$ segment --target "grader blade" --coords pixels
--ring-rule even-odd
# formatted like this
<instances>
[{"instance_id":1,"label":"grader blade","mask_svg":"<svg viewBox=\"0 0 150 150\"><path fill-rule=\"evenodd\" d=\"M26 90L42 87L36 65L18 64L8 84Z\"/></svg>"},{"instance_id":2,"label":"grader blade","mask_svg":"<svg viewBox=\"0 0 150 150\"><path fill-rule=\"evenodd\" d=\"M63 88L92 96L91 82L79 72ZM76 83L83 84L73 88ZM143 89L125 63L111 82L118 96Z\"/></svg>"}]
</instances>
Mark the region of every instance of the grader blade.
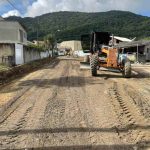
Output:
<instances>
[{"instance_id":1,"label":"grader blade","mask_svg":"<svg viewBox=\"0 0 150 150\"><path fill-rule=\"evenodd\" d=\"M81 69L85 70L83 69L90 70L91 66L90 68L90 63L88 62L80 62L80 69Z\"/></svg>"}]
</instances>

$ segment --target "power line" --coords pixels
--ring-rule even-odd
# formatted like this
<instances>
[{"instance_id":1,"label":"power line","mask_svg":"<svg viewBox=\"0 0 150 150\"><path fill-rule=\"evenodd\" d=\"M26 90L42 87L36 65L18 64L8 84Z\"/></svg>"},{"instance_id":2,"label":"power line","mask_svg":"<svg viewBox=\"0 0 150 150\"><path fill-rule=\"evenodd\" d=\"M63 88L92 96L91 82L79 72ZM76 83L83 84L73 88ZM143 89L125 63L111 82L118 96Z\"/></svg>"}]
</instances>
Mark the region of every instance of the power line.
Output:
<instances>
[{"instance_id":1,"label":"power line","mask_svg":"<svg viewBox=\"0 0 150 150\"><path fill-rule=\"evenodd\" d=\"M14 9L18 10L18 8L16 8L14 4L9 0L6 0Z\"/></svg>"},{"instance_id":2,"label":"power line","mask_svg":"<svg viewBox=\"0 0 150 150\"><path fill-rule=\"evenodd\" d=\"M18 9L10 0L6 0L12 7L22 13L24 13Z\"/></svg>"}]
</instances>

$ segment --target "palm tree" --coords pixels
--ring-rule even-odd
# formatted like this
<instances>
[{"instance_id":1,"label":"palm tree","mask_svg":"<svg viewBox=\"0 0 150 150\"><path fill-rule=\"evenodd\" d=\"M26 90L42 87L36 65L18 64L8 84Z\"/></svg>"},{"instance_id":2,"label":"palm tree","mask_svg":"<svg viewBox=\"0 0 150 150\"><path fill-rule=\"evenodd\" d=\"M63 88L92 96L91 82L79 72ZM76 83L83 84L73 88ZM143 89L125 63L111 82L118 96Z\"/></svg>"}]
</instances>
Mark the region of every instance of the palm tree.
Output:
<instances>
[{"instance_id":1,"label":"palm tree","mask_svg":"<svg viewBox=\"0 0 150 150\"><path fill-rule=\"evenodd\" d=\"M54 53L53 50L54 52L55 42L55 38L52 34L48 34L45 38L44 36L44 43L45 47L44 45L45 49L47 49L49 50L47 51L52 50L52 58Z\"/></svg>"}]
</instances>

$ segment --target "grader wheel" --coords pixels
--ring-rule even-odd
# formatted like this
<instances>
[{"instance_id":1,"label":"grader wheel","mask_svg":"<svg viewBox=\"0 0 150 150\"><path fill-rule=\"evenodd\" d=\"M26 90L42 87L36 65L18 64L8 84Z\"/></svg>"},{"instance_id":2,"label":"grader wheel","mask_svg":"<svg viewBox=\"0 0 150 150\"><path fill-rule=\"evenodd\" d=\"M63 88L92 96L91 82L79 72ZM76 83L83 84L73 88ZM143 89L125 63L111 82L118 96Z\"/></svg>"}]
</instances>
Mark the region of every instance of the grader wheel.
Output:
<instances>
[{"instance_id":1,"label":"grader wheel","mask_svg":"<svg viewBox=\"0 0 150 150\"><path fill-rule=\"evenodd\" d=\"M126 61L128 62L125 62L123 70L123 76L126 78L130 78L131 76L131 65L130 61Z\"/></svg>"},{"instance_id":2,"label":"grader wheel","mask_svg":"<svg viewBox=\"0 0 150 150\"><path fill-rule=\"evenodd\" d=\"M97 74L97 70L98 60L98 56L96 55L92 55L90 59L91 72L92 76L96 76Z\"/></svg>"}]
</instances>

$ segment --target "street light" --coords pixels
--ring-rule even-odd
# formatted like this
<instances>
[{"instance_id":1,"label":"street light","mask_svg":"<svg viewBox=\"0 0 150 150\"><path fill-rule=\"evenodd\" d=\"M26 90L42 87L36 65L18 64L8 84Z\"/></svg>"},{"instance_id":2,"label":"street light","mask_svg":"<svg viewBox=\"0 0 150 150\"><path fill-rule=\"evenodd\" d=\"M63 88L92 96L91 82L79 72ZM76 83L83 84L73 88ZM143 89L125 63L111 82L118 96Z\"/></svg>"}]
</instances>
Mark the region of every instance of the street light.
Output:
<instances>
[{"instance_id":1,"label":"street light","mask_svg":"<svg viewBox=\"0 0 150 150\"><path fill-rule=\"evenodd\" d=\"M56 49L57 47L57 38L56 34L62 30L58 29L55 33L56 43Z\"/></svg>"}]
</instances>

